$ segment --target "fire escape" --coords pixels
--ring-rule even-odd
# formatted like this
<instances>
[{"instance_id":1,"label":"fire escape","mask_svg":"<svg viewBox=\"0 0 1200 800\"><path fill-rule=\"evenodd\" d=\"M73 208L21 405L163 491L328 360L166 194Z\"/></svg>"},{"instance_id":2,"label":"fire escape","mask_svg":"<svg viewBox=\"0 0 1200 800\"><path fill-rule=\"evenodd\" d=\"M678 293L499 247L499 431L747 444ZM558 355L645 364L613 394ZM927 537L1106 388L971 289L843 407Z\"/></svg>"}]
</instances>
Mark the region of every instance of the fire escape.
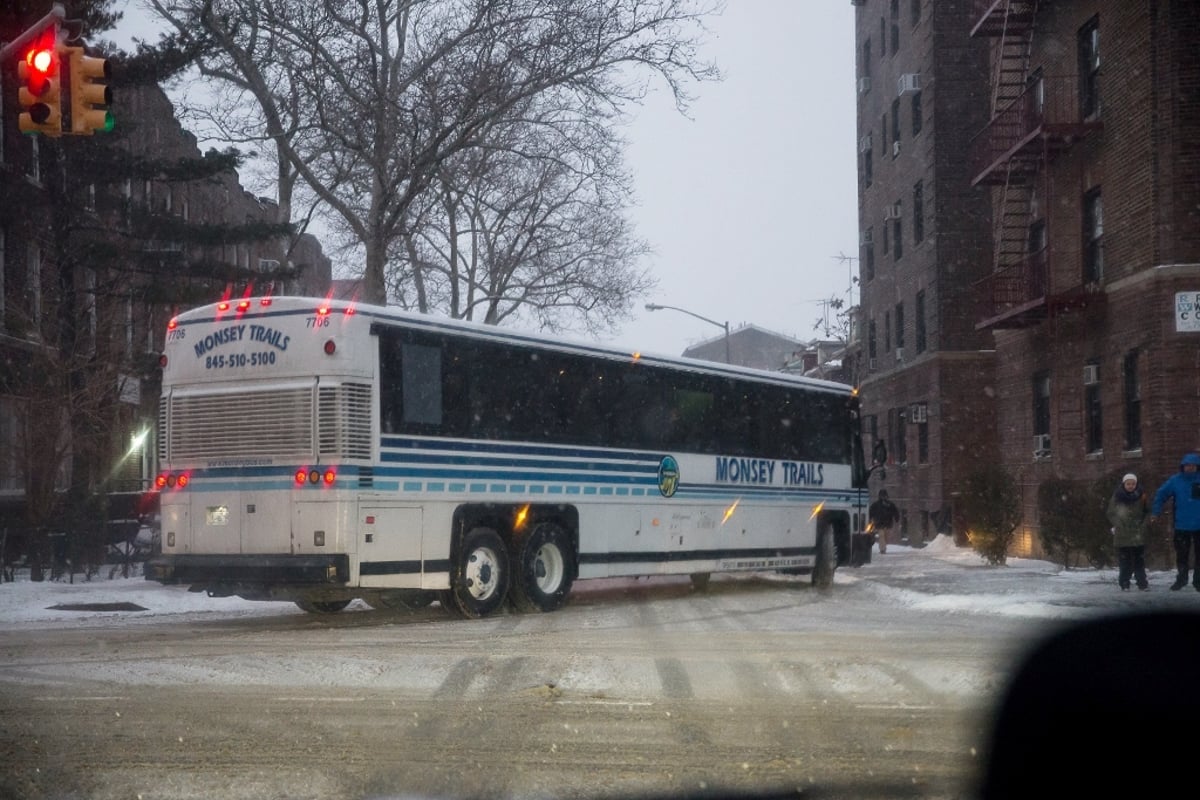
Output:
<instances>
[{"instance_id":1,"label":"fire escape","mask_svg":"<svg viewBox=\"0 0 1200 800\"><path fill-rule=\"evenodd\" d=\"M971 37L992 39L992 65L991 120L972 141L973 186L993 187L993 272L975 286L981 303L976 329L1018 328L1034 326L1068 308L1087 301L1081 279L1067 291L1055 285L1054 256L1068 256L1051 233L1051 184L1047 168L1053 156L1100 127L1097 114L1085 119L1078 75L1046 75L1031 68L1039 0L975 0L976 20Z\"/></svg>"}]
</instances>

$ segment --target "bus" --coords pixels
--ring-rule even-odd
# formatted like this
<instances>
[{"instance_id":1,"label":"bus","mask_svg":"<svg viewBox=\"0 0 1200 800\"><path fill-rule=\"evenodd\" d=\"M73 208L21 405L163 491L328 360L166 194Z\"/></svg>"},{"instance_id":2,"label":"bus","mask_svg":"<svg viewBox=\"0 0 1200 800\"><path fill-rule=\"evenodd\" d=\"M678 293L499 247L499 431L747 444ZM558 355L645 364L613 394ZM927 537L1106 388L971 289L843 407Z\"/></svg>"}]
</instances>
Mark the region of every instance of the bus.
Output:
<instances>
[{"instance_id":1,"label":"bus","mask_svg":"<svg viewBox=\"0 0 1200 800\"><path fill-rule=\"evenodd\" d=\"M171 319L165 337L158 428L161 552L147 563L147 579L222 596L291 601L310 613L335 613L357 598L376 608L414 609L436 602L465 617L480 618L507 606L526 612L560 608L576 580L622 576L685 575L702 588L712 573L774 571L812 575L813 584L827 588L850 539L850 516L865 480L856 393L842 384L698 360L655 356L357 303L295 297L255 297L198 307Z\"/></svg>"}]
</instances>

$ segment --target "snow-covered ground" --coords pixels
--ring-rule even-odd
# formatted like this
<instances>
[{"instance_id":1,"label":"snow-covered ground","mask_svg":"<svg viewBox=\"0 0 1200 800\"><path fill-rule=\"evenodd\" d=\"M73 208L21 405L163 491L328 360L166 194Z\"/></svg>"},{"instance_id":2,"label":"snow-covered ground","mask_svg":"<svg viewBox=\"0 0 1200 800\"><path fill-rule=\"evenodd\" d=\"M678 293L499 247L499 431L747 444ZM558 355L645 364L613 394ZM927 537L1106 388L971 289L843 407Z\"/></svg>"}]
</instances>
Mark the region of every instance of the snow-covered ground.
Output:
<instances>
[{"instance_id":1,"label":"snow-covered ground","mask_svg":"<svg viewBox=\"0 0 1200 800\"><path fill-rule=\"evenodd\" d=\"M867 588L883 597L890 606L935 612L999 615L1038 618L1075 618L1095 609L1177 606L1200 608L1200 596L1189 588L1181 592L1166 591L1174 572L1151 573L1151 592L1120 592L1116 584L1116 570L1068 569L1046 561L1012 558L1005 567L989 566L970 550L956 547L948 537L939 537L922 549L891 545L886 556L874 552L872 562L860 568L839 568L835 579L837 586ZM214 598L179 587L166 587L140 578L63 581L30 582L24 574L17 582L0 584L0 630L19 628L109 626L162 622L167 618L179 621L304 614L292 603L247 601L239 598ZM127 603L145 610L69 610L62 606L105 606ZM767 580L804 581L809 579L771 574L761 576ZM368 608L357 600L347 612Z\"/></svg>"}]
</instances>

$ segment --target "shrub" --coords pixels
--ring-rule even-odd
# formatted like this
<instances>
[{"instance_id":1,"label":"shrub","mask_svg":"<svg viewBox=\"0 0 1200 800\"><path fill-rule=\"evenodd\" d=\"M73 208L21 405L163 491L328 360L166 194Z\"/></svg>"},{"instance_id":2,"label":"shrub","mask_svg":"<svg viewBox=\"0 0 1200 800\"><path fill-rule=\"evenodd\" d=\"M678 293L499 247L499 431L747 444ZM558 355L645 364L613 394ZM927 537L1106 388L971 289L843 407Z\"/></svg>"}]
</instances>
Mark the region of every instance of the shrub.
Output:
<instances>
[{"instance_id":1,"label":"shrub","mask_svg":"<svg viewBox=\"0 0 1200 800\"><path fill-rule=\"evenodd\" d=\"M1021 519L1021 497L1020 488L1013 477L999 464L990 464L981 467L966 477L961 498L962 514L970 532L969 537L972 546L989 564L1000 565L1005 564L1014 533Z\"/></svg>"}]
</instances>

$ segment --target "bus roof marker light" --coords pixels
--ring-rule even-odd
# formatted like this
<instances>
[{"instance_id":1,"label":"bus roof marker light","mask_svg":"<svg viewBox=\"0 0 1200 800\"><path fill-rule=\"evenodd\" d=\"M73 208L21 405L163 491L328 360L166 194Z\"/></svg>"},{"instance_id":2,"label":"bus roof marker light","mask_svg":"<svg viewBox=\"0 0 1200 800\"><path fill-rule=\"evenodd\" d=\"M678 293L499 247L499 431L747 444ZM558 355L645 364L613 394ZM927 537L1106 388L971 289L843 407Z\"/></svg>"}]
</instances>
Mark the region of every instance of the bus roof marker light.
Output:
<instances>
[{"instance_id":1,"label":"bus roof marker light","mask_svg":"<svg viewBox=\"0 0 1200 800\"><path fill-rule=\"evenodd\" d=\"M328 316L330 312L330 305L326 304L319 307L316 312L318 316Z\"/></svg>"},{"instance_id":2,"label":"bus roof marker light","mask_svg":"<svg viewBox=\"0 0 1200 800\"><path fill-rule=\"evenodd\" d=\"M272 304L272 297L262 297L259 302L261 306L266 307Z\"/></svg>"},{"instance_id":3,"label":"bus roof marker light","mask_svg":"<svg viewBox=\"0 0 1200 800\"><path fill-rule=\"evenodd\" d=\"M167 324L167 330L175 330L178 326L178 321L177 317L172 317Z\"/></svg>"},{"instance_id":4,"label":"bus roof marker light","mask_svg":"<svg viewBox=\"0 0 1200 800\"><path fill-rule=\"evenodd\" d=\"M237 305L237 311L240 313L247 311L250 307L250 301L244 299L239 301Z\"/></svg>"},{"instance_id":5,"label":"bus roof marker light","mask_svg":"<svg viewBox=\"0 0 1200 800\"><path fill-rule=\"evenodd\" d=\"M230 308L230 303L227 301L222 301L217 304L217 309L219 313L227 312Z\"/></svg>"}]
</instances>

